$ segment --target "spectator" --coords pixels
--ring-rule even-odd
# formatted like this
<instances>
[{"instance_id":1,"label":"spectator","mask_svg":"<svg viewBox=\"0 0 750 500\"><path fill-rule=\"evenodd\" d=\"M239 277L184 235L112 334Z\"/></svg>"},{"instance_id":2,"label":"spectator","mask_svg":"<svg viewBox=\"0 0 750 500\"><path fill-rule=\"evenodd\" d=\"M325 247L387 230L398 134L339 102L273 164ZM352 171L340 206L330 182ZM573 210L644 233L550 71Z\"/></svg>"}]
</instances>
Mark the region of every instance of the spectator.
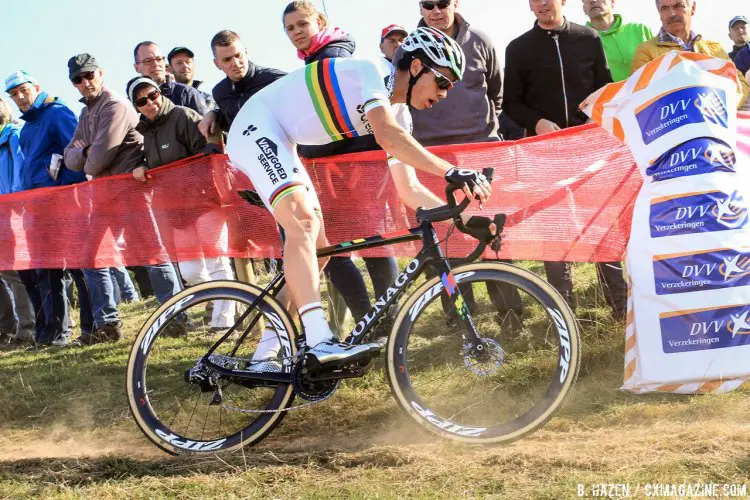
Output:
<instances>
[{"instance_id":1,"label":"spectator","mask_svg":"<svg viewBox=\"0 0 750 500\"><path fill-rule=\"evenodd\" d=\"M130 80L127 87L128 96L141 116L137 129L143 135L147 167L139 167L133 171L133 177L142 182L147 182L146 168L151 169L201 153L206 148L206 140L197 128L202 118L196 112L186 107L176 106L161 95L158 85L148 78L141 77ZM203 258L178 263L183 280L192 285L213 280L233 280L233 272L229 260L226 256L215 258ZM217 301L213 308L210 325L213 332L226 330L234 324L235 307L233 301ZM228 245L228 229L225 223L214 223L212 211L199 216L200 226L206 230L215 229L217 235L208 239L222 242L225 249ZM198 220L188 225L183 222L179 230L198 233ZM196 234L195 239L200 240Z\"/></svg>"},{"instance_id":2,"label":"spectator","mask_svg":"<svg viewBox=\"0 0 750 500\"><path fill-rule=\"evenodd\" d=\"M750 44L749 44L739 52L735 58L734 62L740 72L744 75L748 74L750 71Z\"/></svg>"},{"instance_id":3,"label":"spectator","mask_svg":"<svg viewBox=\"0 0 750 500\"><path fill-rule=\"evenodd\" d=\"M114 267L110 268L116 300L118 304L122 301L128 303L141 301L139 297L132 280L126 268L124 267Z\"/></svg>"},{"instance_id":4,"label":"spectator","mask_svg":"<svg viewBox=\"0 0 750 500\"><path fill-rule=\"evenodd\" d=\"M298 57L306 64L330 58L352 57L356 48L354 40L340 28L329 25L327 18L309 1L299 0L288 3L283 14L283 25L288 37L297 50ZM349 257L332 257L325 269L326 276L343 298L357 322L370 311L370 301L362 275ZM318 158L351 153L381 149L372 134L359 137L336 141L324 146L299 146L299 153L306 158ZM376 297L380 297L387 292L389 286L397 279L399 271L395 258L367 258L364 261L372 280ZM337 314L335 318L337 330L343 322L342 314ZM383 231L379 227L372 232Z\"/></svg>"},{"instance_id":5,"label":"spectator","mask_svg":"<svg viewBox=\"0 0 750 500\"><path fill-rule=\"evenodd\" d=\"M134 52L134 69L143 76L150 78L159 85L161 93L175 104L193 109L203 117L209 110L208 105L200 92L195 88L167 79L166 60L158 45L150 41L143 41L136 45Z\"/></svg>"},{"instance_id":6,"label":"spectator","mask_svg":"<svg viewBox=\"0 0 750 500\"><path fill-rule=\"evenodd\" d=\"M197 89L200 93L209 109L214 107L213 99L211 95L199 89L203 82L194 79L194 54L188 47L175 47L169 53L167 57L168 69L174 77L176 82Z\"/></svg>"},{"instance_id":7,"label":"spectator","mask_svg":"<svg viewBox=\"0 0 750 500\"><path fill-rule=\"evenodd\" d=\"M35 325L34 310L27 293L17 272L10 270L0 272L0 348L9 344L13 347L20 347L33 342ZM24 160L19 141L21 127L13 119L10 107L4 99L0 98L0 195L8 194L22 190L21 177L21 170ZM11 210L5 208L0 210L0 226L4 228L0 240L9 241L11 248L15 246L14 236L10 228Z\"/></svg>"},{"instance_id":8,"label":"spectator","mask_svg":"<svg viewBox=\"0 0 750 500\"><path fill-rule=\"evenodd\" d=\"M640 45L653 37L653 33L647 26L637 23L623 23L622 17L618 14L614 14L615 0L583 0L584 13L591 19L586 25L598 31L604 50L613 80L617 82L627 79L631 74L630 70L635 52Z\"/></svg>"},{"instance_id":9,"label":"spectator","mask_svg":"<svg viewBox=\"0 0 750 500\"><path fill-rule=\"evenodd\" d=\"M400 46L408 35L408 31L402 26L396 24L392 24L382 29L381 33L380 44L380 50L388 61L391 63L395 52Z\"/></svg>"},{"instance_id":10,"label":"spectator","mask_svg":"<svg viewBox=\"0 0 750 500\"><path fill-rule=\"evenodd\" d=\"M455 40L463 49L466 59L466 68L463 79L452 89L447 98L424 110L411 110L413 121L413 135L424 146L499 141L501 137L499 131L502 100L502 75L498 57L491 39L483 32L473 27L457 10L458 0L419 1L422 18L418 24L439 30ZM522 313L522 304L517 291L511 287L491 288L490 292L502 322L507 318L515 324ZM463 291L468 307L473 310L475 305L472 291L470 287ZM449 317L449 325L457 321L455 310L444 307ZM402 52L398 51L394 58L394 65L400 59Z\"/></svg>"},{"instance_id":11,"label":"spectator","mask_svg":"<svg viewBox=\"0 0 750 500\"><path fill-rule=\"evenodd\" d=\"M68 61L69 79L83 97L84 106L73 139L65 150L65 164L71 169L84 171L94 179L129 172L144 162L142 137L135 129L138 119L130 104L104 87L102 70L92 56L84 53L74 56ZM85 345L121 339L121 323L115 299L114 284L109 268L84 270L94 309L95 331L90 335L81 337L80 343ZM147 266L152 285L156 291L158 299L163 303L181 289L171 263ZM94 261L105 227L99 226L103 232L99 234L91 234L88 249L90 253L88 260ZM160 246L157 234L149 234L156 253L160 253ZM98 199L94 191L94 208L111 202L111 200ZM176 336L183 331L175 331Z\"/></svg>"},{"instance_id":12,"label":"spectator","mask_svg":"<svg viewBox=\"0 0 750 500\"><path fill-rule=\"evenodd\" d=\"M48 168L51 164L54 155L61 155L75 130L76 120L74 113L64 104L41 89L38 81L20 69L5 80L5 89L21 111L25 124L20 133L19 142L24 159L21 169L21 185L24 190L75 183L85 180L84 174L71 171L62 165L55 178L50 174ZM36 313L36 346L66 346L70 335L68 304L63 271L57 269L22 270L19 273ZM30 211L24 214L24 228L28 231L32 228L36 217L43 217L52 226L64 227L64 214L58 212L38 213ZM26 241L32 259L45 251L46 243L33 238Z\"/></svg>"},{"instance_id":13,"label":"spectator","mask_svg":"<svg viewBox=\"0 0 750 500\"><path fill-rule=\"evenodd\" d=\"M210 137L216 132L216 128L227 133L233 121L242 106L248 99L268 85L287 74L277 69L261 67L249 61L247 51L238 34L232 31L225 30L219 32L212 38L211 46L214 57L214 64L227 76L213 88L212 94L218 110L214 110L205 115L200 125L200 130L205 137Z\"/></svg>"},{"instance_id":14,"label":"spectator","mask_svg":"<svg viewBox=\"0 0 750 500\"><path fill-rule=\"evenodd\" d=\"M748 27L747 29L748 19L744 16L736 16L729 21L729 37L733 43L733 47L728 55L730 59L734 60L742 49L750 44L750 37L748 33Z\"/></svg>"},{"instance_id":15,"label":"spectator","mask_svg":"<svg viewBox=\"0 0 750 500\"><path fill-rule=\"evenodd\" d=\"M632 66L633 72L649 62L673 50L693 52L729 60L729 56L718 42L707 40L692 30L692 19L696 12L697 6L696 0L656 0L656 6L661 19L662 26L656 37L644 43L637 49ZM744 77L740 75L739 77L743 86L744 96L739 105L740 109L746 104L750 89Z\"/></svg>"},{"instance_id":16,"label":"spectator","mask_svg":"<svg viewBox=\"0 0 750 500\"><path fill-rule=\"evenodd\" d=\"M505 108L510 117L535 135L542 135L586 123L587 118L578 108L579 104L594 91L612 81L603 47L595 30L568 21L563 15L562 8L565 0L529 0L530 6L537 19L533 28L510 43L506 50L506 71ZM598 272L605 296L616 317L625 318L627 288L620 270L616 263L598 264ZM573 307L573 287L570 263L544 262L548 280Z\"/></svg>"}]
</instances>

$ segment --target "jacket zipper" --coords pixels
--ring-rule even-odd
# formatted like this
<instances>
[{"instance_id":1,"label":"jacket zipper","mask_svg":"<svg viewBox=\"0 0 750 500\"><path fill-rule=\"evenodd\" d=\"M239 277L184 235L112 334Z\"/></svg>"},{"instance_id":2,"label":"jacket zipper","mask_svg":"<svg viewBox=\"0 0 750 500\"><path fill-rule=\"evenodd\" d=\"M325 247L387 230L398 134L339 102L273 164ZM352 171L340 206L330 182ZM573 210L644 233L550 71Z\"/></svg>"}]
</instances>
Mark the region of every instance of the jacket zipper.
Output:
<instances>
[{"instance_id":1,"label":"jacket zipper","mask_svg":"<svg viewBox=\"0 0 750 500\"><path fill-rule=\"evenodd\" d=\"M563 62L559 40L559 34L552 35L552 37L556 45L561 72L563 95L564 99L565 117L565 128L569 128L569 113L567 99L566 83L565 82Z\"/></svg>"}]
</instances>

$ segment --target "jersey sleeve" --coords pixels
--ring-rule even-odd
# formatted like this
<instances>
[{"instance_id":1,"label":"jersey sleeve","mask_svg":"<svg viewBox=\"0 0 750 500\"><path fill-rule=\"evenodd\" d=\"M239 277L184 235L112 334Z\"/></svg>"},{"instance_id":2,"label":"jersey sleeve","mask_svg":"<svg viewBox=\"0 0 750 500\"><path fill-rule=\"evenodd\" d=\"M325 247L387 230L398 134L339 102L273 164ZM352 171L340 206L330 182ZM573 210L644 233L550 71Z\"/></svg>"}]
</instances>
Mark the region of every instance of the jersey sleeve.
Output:
<instances>
[{"instance_id":1,"label":"jersey sleeve","mask_svg":"<svg viewBox=\"0 0 750 500\"><path fill-rule=\"evenodd\" d=\"M361 60L362 67L360 72L361 76L361 95L363 104L364 112L367 113L373 109L384 106L390 105L389 93L386 87L386 79L389 75L385 74L384 68L380 68L374 61L366 60Z\"/></svg>"}]
</instances>

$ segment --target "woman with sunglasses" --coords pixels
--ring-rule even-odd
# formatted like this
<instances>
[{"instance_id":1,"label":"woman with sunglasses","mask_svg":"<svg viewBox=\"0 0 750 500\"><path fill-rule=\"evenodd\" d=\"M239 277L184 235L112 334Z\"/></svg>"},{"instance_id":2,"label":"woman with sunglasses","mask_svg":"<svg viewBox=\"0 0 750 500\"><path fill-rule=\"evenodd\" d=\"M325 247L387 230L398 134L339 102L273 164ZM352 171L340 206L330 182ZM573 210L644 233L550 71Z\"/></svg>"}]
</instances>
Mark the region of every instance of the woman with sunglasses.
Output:
<instances>
[{"instance_id":1,"label":"woman with sunglasses","mask_svg":"<svg viewBox=\"0 0 750 500\"><path fill-rule=\"evenodd\" d=\"M298 57L306 64L330 58L343 58L352 57L356 48L354 40L343 30L330 24L324 14L318 11L311 1L297 0L288 4L283 13L283 27L291 43L297 50ZM336 295L332 295L332 304L336 314L332 315L332 322L338 327L344 323L347 307L351 310L354 320L359 321L369 310L371 305L363 276L349 257L332 257L326 267L325 274L347 304L342 310L337 305ZM301 156L312 159L380 149L372 135L366 135L319 146L299 146L299 152ZM378 297L387 291L388 286L395 281L399 272L397 263L393 257L380 258L369 257L364 260L372 280L375 296ZM362 228L363 232L382 233L384 228L374 226L370 228ZM389 325L382 325L386 330Z\"/></svg>"},{"instance_id":2,"label":"woman with sunglasses","mask_svg":"<svg viewBox=\"0 0 750 500\"><path fill-rule=\"evenodd\" d=\"M294 303L303 324L307 342L304 353L306 365L312 370L354 362L366 363L381 351L379 343L351 345L336 341L327 323L321 303L319 269L315 249L328 245L319 201L311 180L295 150L298 144L321 145L349 138L373 134L380 145L401 162L431 174L443 176L447 182L461 188L467 196L478 197L484 204L489 198L491 187L486 178L477 171L458 169L424 149L396 121L390 104L405 103L422 110L446 98L448 90L463 77L465 60L462 49L450 38L432 28L420 28L407 37L400 49L407 53L399 61L395 72L384 59L327 59L315 62L280 79L253 96L241 109L229 132L227 150L232 164L248 176L266 206L284 230L284 264L287 283L282 300L288 308ZM270 363L254 363L274 359L275 353L268 347L254 353L252 366L263 366L264 372ZM444 202L427 191L411 208L440 206ZM275 333L267 330L260 341L264 345L279 344ZM472 225L479 223L494 235L489 219L468 222Z\"/></svg>"},{"instance_id":3,"label":"woman with sunglasses","mask_svg":"<svg viewBox=\"0 0 750 500\"><path fill-rule=\"evenodd\" d=\"M206 140L197 127L202 117L192 109L175 105L162 95L158 85L152 80L146 77L136 77L127 83L127 95L141 116L137 129L144 137L144 150L148 169L152 169L190 157L207 151ZM217 241L220 246L228 247L228 229L225 222L215 218L210 210L198 216L172 221L172 227L177 231L194 234L183 234L194 241ZM183 279L191 285L213 280L235 279L227 256L217 258L202 258L178 263ZM234 324L234 301L215 301L210 324L212 333L222 331ZM133 171L134 178L142 182L147 182L146 167L140 167ZM204 231L213 228L217 231L217 235L198 235L198 224ZM195 210L190 209L189 213L194 214Z\"/></svg>"}]
</instances>

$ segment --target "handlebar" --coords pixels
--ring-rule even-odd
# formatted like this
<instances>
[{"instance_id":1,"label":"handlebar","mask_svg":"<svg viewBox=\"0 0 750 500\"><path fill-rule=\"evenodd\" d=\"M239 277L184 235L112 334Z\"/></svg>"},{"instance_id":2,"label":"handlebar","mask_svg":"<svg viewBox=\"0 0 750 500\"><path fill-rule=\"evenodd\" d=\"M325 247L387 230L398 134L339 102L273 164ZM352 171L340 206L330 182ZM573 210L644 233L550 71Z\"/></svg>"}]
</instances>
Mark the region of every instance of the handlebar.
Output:
<instances>
[{"instance_id":1,"label":"handlebar","mask_svg":"<svg viewBox=\"0 0 750 500\"><path fill-rule=\"evenodd\" d=\"M481 232L475 229L466 227L460 216L472 200L467 196L460 203L456 203L454 192L464 189L463 187L449 184L446 188L446 192L447 204L443 206L432 209L417 209L416 216L420 224L424 222L437 222L449 220L453 220L458 230L479 240L479 243L476 249L462 261L472 262L478 259L483 253L486 247L489 242L485 240L485 235ZM491 248L497 252L500 247L500 237L506 218L505 214L496 214L493 221L497 227L497 231L496 236L491 239ZM491 182L494 174L494 168L486 168L482 170L483 175Z\"/></svg>"}]
</instances>

